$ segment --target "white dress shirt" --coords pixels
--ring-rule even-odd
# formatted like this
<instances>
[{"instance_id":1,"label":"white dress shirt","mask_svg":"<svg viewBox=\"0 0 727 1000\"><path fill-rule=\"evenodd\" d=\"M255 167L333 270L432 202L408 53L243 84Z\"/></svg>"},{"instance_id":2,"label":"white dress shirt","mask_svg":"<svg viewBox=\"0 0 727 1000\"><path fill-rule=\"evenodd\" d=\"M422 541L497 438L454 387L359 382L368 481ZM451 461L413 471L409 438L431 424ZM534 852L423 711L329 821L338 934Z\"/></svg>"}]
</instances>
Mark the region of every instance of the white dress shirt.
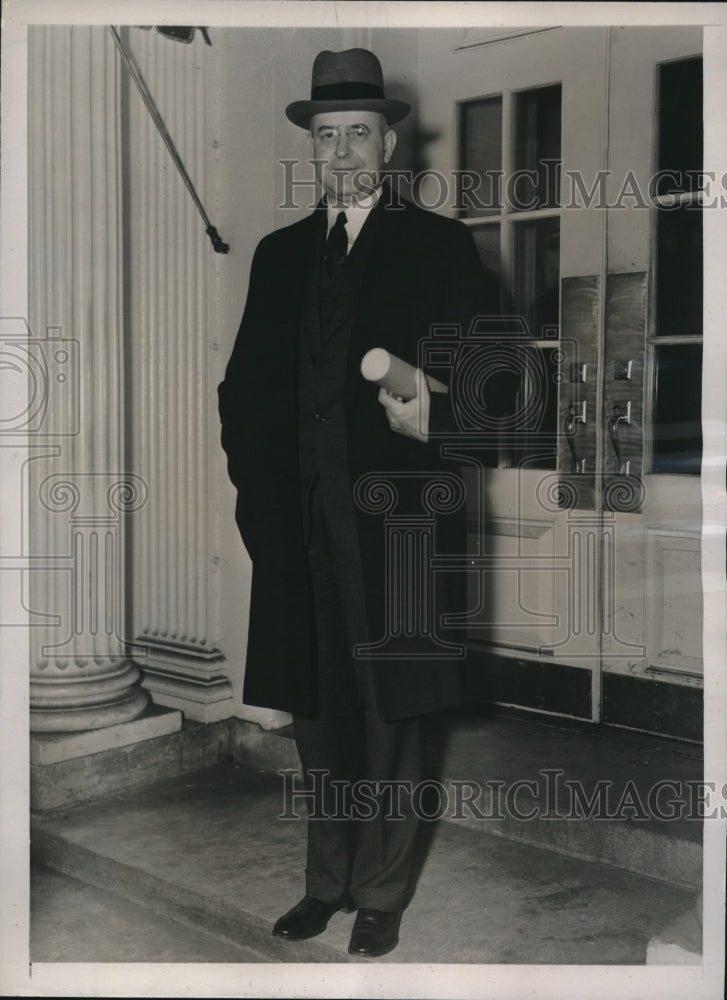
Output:
<instances>
[{"instance_id":1,"label":"white dress shirt","mask_svg":"<svg viewBox=\"0 0 727 1000\"><path fill-rule=\"evenodd\" d=\"M381 192L381 186L369 197L364 197L363 204L353 203L347 206L335 207L327 204L327 236L333 226L340 212L344 211L346 215L346 231L348 239L347 253L350 253L356 239L361 231L369 213L377 203Z\"/></svg>"}]
</instances>

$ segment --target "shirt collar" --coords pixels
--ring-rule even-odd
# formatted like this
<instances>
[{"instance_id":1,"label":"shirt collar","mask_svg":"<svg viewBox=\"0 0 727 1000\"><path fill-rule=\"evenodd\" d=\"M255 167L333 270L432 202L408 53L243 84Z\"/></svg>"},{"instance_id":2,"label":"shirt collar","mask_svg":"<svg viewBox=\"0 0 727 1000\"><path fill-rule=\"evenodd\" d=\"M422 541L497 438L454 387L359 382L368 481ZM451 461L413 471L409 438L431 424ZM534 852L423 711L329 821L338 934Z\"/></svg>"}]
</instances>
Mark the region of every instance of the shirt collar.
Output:
<instances>
[{"instance_id":1,"label":"shirt collar","mask_svg":"<svg viewBox=\"0 0 727 1000\"><path fill-rule=\"evenodd\" d=\"M340 211L344 211L346 215L346 231L348 236L349 246L351 246L362 229L370 211L375 207L381 195L382 189L380 185L371 196L365 197L362 203L356 203L343 207L334 207L327 204L327 231L330 232Z\"/></svg>"}]
</instances>

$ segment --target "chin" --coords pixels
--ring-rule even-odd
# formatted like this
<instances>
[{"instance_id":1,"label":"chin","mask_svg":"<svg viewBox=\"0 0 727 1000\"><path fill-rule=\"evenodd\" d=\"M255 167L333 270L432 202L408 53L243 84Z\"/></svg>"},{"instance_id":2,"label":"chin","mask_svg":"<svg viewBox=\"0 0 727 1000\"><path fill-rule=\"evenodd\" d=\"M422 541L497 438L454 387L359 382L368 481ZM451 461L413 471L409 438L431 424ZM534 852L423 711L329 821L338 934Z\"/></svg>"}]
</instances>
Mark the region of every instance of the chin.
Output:
<instances>
[{"instance_id":1,"label":"chin","mask_svg":"<svg viewBox=\"0 0 727 1000\"><path fill-rule=\"evenodd\" d=\"M324 185L327 195L334 201L341 198L348 199L358 193L355 185L348 177L336 184L331 183Z\"/></svg>"}]
</instances>

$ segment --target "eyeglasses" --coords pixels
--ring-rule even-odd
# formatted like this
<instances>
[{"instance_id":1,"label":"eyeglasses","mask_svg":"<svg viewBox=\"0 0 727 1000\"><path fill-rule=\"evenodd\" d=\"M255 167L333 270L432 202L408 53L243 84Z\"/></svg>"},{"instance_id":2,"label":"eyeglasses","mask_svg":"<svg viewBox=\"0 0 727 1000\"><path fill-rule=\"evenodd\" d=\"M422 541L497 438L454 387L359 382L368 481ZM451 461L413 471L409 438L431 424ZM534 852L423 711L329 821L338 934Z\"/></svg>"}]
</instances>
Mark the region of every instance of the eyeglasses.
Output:
<instances>
[{"instance_id":1,"label":"eyeglasses","mask_svg":"<svg viewBox=\"0 0 727 1000\"><path fill-rule=\"evenodd\" d=\"M348 141L353 145L364 142L371 134L370 128L362 124L354 124L356 125L333 127L322 127L317 130L315 134L315 138L324 145L335 145L340 135L345 135Z\"/></svg>"}]
</instances>

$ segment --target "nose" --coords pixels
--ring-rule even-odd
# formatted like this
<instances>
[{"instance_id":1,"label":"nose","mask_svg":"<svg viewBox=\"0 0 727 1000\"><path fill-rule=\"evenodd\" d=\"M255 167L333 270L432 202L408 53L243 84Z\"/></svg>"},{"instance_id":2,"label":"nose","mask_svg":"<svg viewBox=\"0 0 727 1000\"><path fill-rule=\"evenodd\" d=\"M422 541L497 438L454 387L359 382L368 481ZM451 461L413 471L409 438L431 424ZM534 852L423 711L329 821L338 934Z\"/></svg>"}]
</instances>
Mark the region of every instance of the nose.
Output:
<instances>
[{"instance_id":1,"label":"nose","mask_svg":"<svg viewBox=\"0 0 727 1000\"><path fill-rule=\"evenodd\" d=\"M350 141L346 129L339 129L337 136L337 139L335 151L337 157L344 158L350 154Z\"/></svg>"}]
</instances>

